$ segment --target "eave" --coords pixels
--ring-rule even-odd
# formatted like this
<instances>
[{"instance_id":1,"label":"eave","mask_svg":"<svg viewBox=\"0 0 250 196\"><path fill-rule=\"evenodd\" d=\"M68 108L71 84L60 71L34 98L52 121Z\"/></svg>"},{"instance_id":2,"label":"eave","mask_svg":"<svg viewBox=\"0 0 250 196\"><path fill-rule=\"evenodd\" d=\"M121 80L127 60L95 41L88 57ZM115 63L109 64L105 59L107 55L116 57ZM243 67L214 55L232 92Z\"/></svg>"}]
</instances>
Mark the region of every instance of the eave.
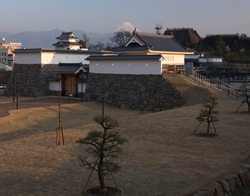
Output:
<instances>
[{"instance_id":1,"label":"eave","mask_svg":"<svg viewBox=\"0 0 250 196\"><path fill-rule=\"evenodd\" d=\"M149 48L148 52L150 53L165 54L172 54L181 55L194 54L194 50L193 52L185 52L171 51L160 51L150 50Z\"/></svg>"}]
</instances>

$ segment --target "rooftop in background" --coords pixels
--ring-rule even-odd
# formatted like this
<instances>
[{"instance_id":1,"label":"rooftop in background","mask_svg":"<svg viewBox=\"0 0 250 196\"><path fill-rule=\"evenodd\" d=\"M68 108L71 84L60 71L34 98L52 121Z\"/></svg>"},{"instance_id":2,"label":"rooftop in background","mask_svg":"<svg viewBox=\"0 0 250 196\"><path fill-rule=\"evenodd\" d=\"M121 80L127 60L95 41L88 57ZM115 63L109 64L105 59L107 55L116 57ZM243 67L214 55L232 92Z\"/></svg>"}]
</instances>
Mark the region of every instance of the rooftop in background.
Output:
<instances>
[{"instance_id":1,"label":"rooftop in background","mask_svg":"<svg viewBox=\"0 0 250 196\"><path fill-rule=\"evenodd\" d=\"M201 38L197 32L192 28L167 28L167 29L164 33L164 35L173 35L176 40L183 45L187 47L189 47L193 48L195 44L197 44L201 39Z\"/></svg>"},{"instance_id":2,"label":"rooftop in background","mask_svg":"<svg viewBox=\"0 0 250 196\"><path fill-rule=\"evenodd\" d=\"M76 40L80 38L75 37L72 31L70 32L62 32L62 34L58 37L55 38L61 40L70 39L76 39Z\"/></svg>"},{"instance_id":3,"label":"rooftop in background","mask_svg":"<svg viewBox=\"0 0 250 196\"><path fill-rule=\"evenodd\" d=\"M184 53L191 52L191 51L187 49L175 40L173 36L171 35L160 35L154 34L142 33L136 32L136 28L133 33L133 35L130 39L124 46L113 49L113 51L117 52L134 51L145 51L149 50L152 52L160 51L164 53L165 52L180 52Z\"/></svg>"},{"instance_id":4,"label":"rooftop in background","mask_svg":"<svg viewBox=\"0 0 250 196\"><path fill-rule=\"evenodd\" d=\"M75 37L75 36L72 31L70 32L62 32L62 33L59 37L55 38L60 40L56 43L51 45L55 46L56 49L71 50L79 50L81 45L77 42L75 41L79 39L80 38ZM88 50L86 47L85 50Z\"/></svg>"}]
</instances>

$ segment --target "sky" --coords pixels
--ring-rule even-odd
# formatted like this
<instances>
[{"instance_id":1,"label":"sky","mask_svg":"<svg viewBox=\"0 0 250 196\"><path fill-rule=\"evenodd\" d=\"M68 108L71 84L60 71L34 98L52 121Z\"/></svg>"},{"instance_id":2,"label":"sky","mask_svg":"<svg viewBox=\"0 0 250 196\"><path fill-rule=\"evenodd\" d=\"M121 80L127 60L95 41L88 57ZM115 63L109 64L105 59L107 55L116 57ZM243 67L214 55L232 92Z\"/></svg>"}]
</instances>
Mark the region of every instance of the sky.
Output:
<instances>
[{"instance_id":1,"label":"sky","mask_svg":"<svg viewBox=\"0 0 250 196\"><path fill-rule=\"evenodd\" d=\"M20 33L24 31L49 31L57 28L65 31L82 30L86 32L93 32L103 34L113 32L124 22L129 22L142 32L155 33L156 22L162 24L162 33L168 28L194 28L202 38L209 34L227 34L244 33L250 36L250 0L158 0L0 0L1 4L0 19L0 32Z\"/></svg>"}]
</instances>

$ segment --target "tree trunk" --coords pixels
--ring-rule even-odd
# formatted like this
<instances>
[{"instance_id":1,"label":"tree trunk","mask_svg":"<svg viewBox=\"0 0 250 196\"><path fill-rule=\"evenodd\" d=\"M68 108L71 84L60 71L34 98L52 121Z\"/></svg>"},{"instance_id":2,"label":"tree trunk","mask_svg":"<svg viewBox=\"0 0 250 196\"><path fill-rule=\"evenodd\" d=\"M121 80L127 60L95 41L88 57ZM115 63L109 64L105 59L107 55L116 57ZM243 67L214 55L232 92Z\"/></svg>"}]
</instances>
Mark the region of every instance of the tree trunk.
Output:
<instances>
[{"instance_id":1,"label":"tree trunk","mask_svg":"<svg viewBox=\"0 0 250 196\"><path fill-rule=\"evenodd\" d=\"M98 175L101 188L102 192L105 188L105 185L103 173L102 169L103 171L102 165L103 167L103 157L104 159L103 155L103 153L100 157L100 160L98 166Z\"/></svg>"},{"instance_id":2,"label":"tree trunk","mask_svg":"<svg viewBox=\"0 0 250 196\"><path fill-rule=\"evenodd\" d=\"M208 122L207 129L207 134L209 134L210 122L208 119L207 124Z\"/></svg>"}]
</instances>

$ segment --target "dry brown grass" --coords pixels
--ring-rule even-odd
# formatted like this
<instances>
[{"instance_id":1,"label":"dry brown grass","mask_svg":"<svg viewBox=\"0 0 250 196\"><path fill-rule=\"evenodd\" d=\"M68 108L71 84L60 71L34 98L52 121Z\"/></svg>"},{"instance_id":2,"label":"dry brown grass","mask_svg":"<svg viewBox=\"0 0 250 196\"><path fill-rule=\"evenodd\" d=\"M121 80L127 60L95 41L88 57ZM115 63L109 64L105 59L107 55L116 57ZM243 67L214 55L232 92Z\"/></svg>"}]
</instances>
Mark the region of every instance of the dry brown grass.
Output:
<instances>
[{"instance_id":1,"label":"dry brown grass","mask_svg":"<svg viewBox=\"0 0 250 196\"><path fill-rule=\"evenodd\" d=\"M13 102L13 96L0 96L0 104L8 103ZM18 96L18 100L20 101L31 100L35 98L33 97L28 97L22 96ZM40 96L35 99L41 99L45 98L44 96ZM16 95L14 99L16 102Z\"/></svg>"},{"instance_id":2,"label":"dry brown grass","mask_svg":"<svg viewBox=\"0 0 250 196\"><path fill-rule=\"evenodd\" d=\"M130 142L124 145L124 151L117 160L122 166L122 171L114 176L118 184L123 191L123 195L141 195L145 196L158 195L181 196L203 188L209 186L214 180L218 180L238 171L249 156L250 138L249 130L250 120L250 115L245 112L246 108L242 107L239 113L234 113L240 103L212 89L199 87L178 76L171 76L178 89L184 93L184 97L188 99L184 107L157 113L150 113L146 115L138 115L139 111L123 110L105 106L105 113L119 120L121 124L118 129ZM96 114L101 112L101 103L86 102L79 104L63 105L62 125L64 130L66 144L55 148L55 129L57 125L58 106L12 111L13 115L0 119L1 130L0 135L0 180L1 184L0 195L80 195L82 191L90 172L79 166L79 156L86 156L83 145L77 144L75 141L84 136L92 129L100 128L93 122L92 117ZM219 97L219 121L216 125L219 137L210 138L196 137L193 132L198 123L195 119L202 107L201 103L208 94L213 94ZM89 182L89 187L98 185L98 180L95 173ZM203 123L196 133L204 132L207 126ZM107 185L115 186L109 176L106 181Z\"/></svg>"}]
</instances>

